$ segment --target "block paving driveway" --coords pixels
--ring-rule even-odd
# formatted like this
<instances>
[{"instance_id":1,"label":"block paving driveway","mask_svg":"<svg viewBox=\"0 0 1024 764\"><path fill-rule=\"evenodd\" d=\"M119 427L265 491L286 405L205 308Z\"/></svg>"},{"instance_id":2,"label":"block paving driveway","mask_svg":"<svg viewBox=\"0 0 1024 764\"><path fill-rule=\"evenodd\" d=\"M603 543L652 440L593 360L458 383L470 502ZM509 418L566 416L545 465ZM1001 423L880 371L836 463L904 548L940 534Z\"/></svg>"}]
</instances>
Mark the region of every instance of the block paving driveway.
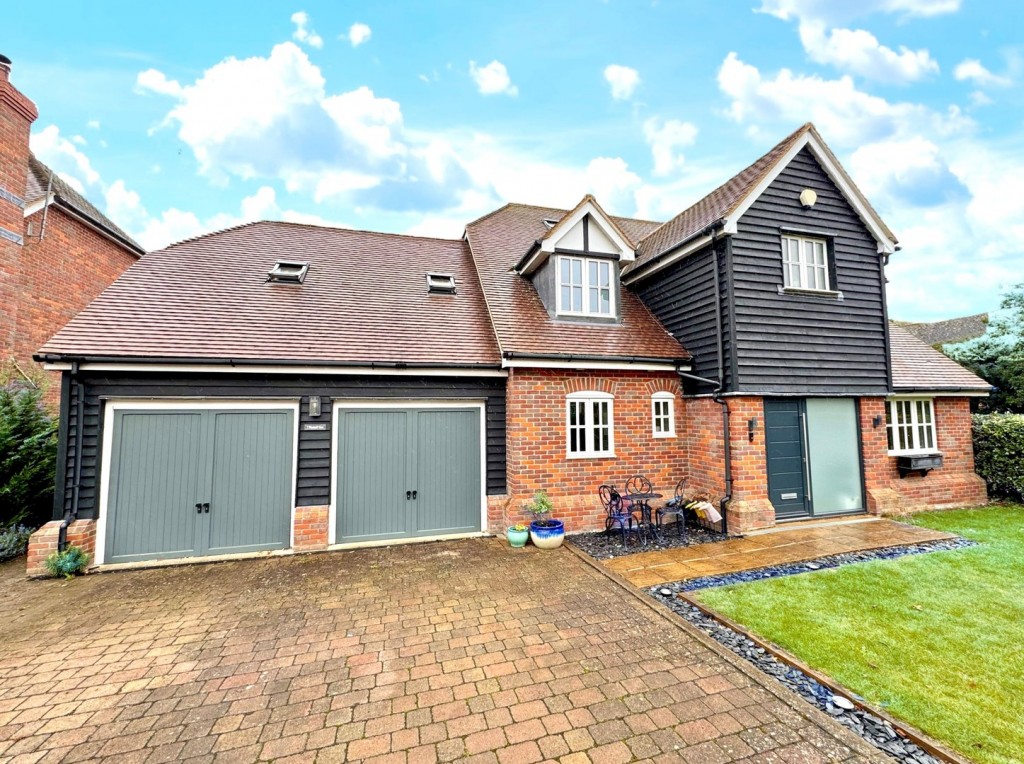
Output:
<instances>
[{"instance_id":1,"label":"block paving driveway","mask_svg":"<svg viewBox=\"0 0 1024 764\"><path fill-rule=\"evenodd\" d=\"M0 566L0 762L257 762L481 762L515 764L552 760L567 764L645 762L882 762L886 759L830 719L592 568L569 551L512 550L493 538L93 575L73 581L25 581L22 559Z\"/></svg>"}]
</instances>

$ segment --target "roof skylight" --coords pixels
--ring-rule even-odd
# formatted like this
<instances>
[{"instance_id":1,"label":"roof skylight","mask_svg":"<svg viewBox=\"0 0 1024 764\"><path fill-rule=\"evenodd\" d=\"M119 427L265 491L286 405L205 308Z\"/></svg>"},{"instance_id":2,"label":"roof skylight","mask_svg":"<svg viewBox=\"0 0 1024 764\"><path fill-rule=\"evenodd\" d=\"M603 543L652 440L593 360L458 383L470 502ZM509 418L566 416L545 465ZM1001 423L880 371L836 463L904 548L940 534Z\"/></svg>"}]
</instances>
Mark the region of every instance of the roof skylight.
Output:
<instances>
[{"instance_id":1,"label":"roof skylight","mask_svg":"<svg viewBox=\"0 0 1024 764\"><path fill-rule=\"evenodd\" d=\"M302 283L309 269L309 262L304 262L279 260L272 269L268 272L268 281L287 283Z\"/></svg>"},{"instance_id":2,"label":"roof skylight","mask_svg":"<svg viewBox=\"0 0 1024 764\"><path fill-rule=\"evenodd\" d=\"M456 294L455 277L451 274L428 272L426 275L428 293L449 294Z\"/></svg>"}]
</instances>

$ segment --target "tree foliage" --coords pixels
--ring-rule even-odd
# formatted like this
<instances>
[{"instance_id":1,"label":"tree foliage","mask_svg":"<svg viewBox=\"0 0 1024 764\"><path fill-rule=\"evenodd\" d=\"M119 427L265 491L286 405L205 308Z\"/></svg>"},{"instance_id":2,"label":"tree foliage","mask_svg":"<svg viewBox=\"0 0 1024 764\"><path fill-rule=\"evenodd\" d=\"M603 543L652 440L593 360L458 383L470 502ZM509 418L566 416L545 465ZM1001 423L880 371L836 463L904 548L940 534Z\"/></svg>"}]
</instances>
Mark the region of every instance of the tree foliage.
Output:
<instances>
[{"instance_id":1,"label":"tree foliage","mask_svg":"<svg viewBox=\"0 0 1024 764\"><path fill-rule=\"evenodd\" d=\"M47 414L40 401L41 393L39 389L10 385L0 388L0 528L20 524L36 527L44 523L52 517L58 433L57 421Z\"/></svg>"},{"instance_id":2,"label":"tree foliage","mask_svg":"<svg viewBox=\"0 0 1024 764\"><path fill-rule=\"evenodd\" d=\"M988 330L983 337L945 349L948 355L993 385L996 389L988 399L979 402L980 410L986 411L1024 413L1024 284L1017 284L1003 298L1000 307L1005 313L990 320Z\"/></svg>"},{"instance_id":3,"label":"tree foliage","mask_svg":"<svg viewBox=\"0 0 1024 764\"><path fill-rule=\"evenodd\" d=\"M973 437L977 472L984 478L993 494L1022 499L1024 495L1024 414L973 415Z\"/></svg>"}]
</instances>

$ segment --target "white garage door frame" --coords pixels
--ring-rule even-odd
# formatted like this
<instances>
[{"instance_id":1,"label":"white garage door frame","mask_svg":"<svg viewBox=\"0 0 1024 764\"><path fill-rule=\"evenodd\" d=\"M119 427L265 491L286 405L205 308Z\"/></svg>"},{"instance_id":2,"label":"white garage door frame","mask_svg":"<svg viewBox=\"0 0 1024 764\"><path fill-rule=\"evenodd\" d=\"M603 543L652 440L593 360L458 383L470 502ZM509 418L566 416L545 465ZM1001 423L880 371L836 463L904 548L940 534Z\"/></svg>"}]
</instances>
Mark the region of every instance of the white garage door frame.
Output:
<instances>
[{"instance_id":1,"label":"white garage door frame","mask_svg":"<svg viewBox=\"0 0 1024 764\"><path fill-rule=\"evenodd\" d=\"M429 399L345 399L334 401L332 409L331 466L331 489L328 537L331 549L338 549L422 542L431 540L487 536L487 484L486 401L477 399L447 399L443 400ZM480 444L480 532L421 537L414 537L380 541L369 541L335 544L338 516L337 492L339 419L341 410L389 410L410 409L461 409L474 408L479 410Z\"/></svg>"},{"instance_id":2,"label":"white garage door frame","mask_svg":"<svg viewBox=\"0 0 1024 764\"><path fill-rule=\"evenodd\" d=\"M106 524L108 513L110 471L113 445L114 416L117 411L174 410L276 410L287 409L293 412L293 425L292 486L289 529L289 547L294 547L294 527L296 503L300 406L296 399L277 399L269 400L264 398L249 400L236 399L224 400L206 398L138 399L110 399L105 401L103 409L103 431L101 453L101 473L94 564L98 566L105 564Z\"/></svg>"}]
</instances>

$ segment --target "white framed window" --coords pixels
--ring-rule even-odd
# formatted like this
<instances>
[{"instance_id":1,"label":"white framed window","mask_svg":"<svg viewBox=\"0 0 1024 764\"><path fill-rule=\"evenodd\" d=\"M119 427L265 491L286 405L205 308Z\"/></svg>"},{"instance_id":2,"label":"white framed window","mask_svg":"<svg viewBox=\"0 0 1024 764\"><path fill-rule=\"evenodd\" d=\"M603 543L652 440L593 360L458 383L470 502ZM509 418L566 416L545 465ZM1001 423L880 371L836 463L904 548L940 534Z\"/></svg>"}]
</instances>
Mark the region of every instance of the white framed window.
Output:
<instances>
[{"instance_id":1,"label":"white framed window","mask_svg":"<svg viewBox=\"0 0 1024 764\"><path fill-rule=\"evenodd\" d=\"M614 291L612 285L612 262L608 260L559 255L557 264L558 282L557 310L558 314L589 316L610 317L614 316Z\"/></svg>"},{"instance_id":2,"label":"white framed window","mask_svg":"<svg viewBox=\"0 0 1024 764\"><path fill-rule=\"evenodd\" d=\"M937 450L937 440L932 399L919 398L898 398L887 401L886 418L889 454L933 452Z\"/></svg>"},{"instance_id":3,"label":"white framed window","mask_svg":"<svg viewBox=\"0 0 1024 764\"><path fill-rule=\"evenodd\" d=\"M782 250L784 281L784 286L788 288L822 291L830 291L827 242L823 239L789 235L783 235L782 240Z\"/></svg>"},{"instance_id":4,"label":"white framed window","mask_svg":"<svg viewBox=\"0 0 1024 764\"><path fill-rule=\"evenodd\" d=\"M614 399L612 395L600 392L589 391L574 393L567 396L566 411L566 429L567 457L572 458L580 458L614 456Z\"/></svg>"},{"instance_id":5,"label":"white framed window","mask_svg":"<svg viewBox=\"0 0 1024 764\"><path fill-rule=\"evenodd\" d=\"M675 429L674 408L675 396L668 392L659 392L652 395L652 432L654 438L675 437Z\"/></svg>"}]
</instances>

